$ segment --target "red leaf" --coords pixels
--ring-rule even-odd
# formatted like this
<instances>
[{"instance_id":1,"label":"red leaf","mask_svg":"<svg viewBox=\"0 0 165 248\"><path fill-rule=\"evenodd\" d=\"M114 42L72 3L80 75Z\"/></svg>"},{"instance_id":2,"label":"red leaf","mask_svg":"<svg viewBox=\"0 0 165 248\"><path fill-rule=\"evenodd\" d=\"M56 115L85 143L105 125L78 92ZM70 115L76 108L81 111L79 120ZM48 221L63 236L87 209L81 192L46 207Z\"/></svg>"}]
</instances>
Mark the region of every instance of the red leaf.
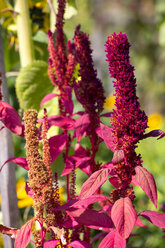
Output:
<instances>
[{"instance_id":1,"label":"red leaf","mask_svg":"<svg viewBox=\"0 0 165 248\"><path fill-rule=\"evenodd\" d=\"M131 184L138 186L139 185L135 176L133 174L132 179L130 183Z\"/></svg>"},{"instance_id":2,"label":"red leaf","mask_svg":"<svg viewBox=\"0 0 165 248\"><path fill-rule=\"evenodd\" d=\"M144 211L140 213L139 216L141 216L145 218L152 223L152 224L157 226L161 228L165 228L165 214L156 212L154 211Z\"/></svg>"},{"instance_id":3,"label":"red leaf","mask_svg":"<svg viewBox=\"0 0 165 248\"><path fill-rule=\"evenodd\" d=\"M82 186L81 191L79 197L81 199L88 197L95 193L97 189L99 189L104 183L107 179L109 172L110 171L106 168L107 169L101 169L93 173L86 181Z\"/></svg>"},{"instance_id":4,"label":"red leaf","mask_svg":"<svg viewBox=\"0 0 165 248\"><path fill-rule=\"evenodd\" d=\"M27 170L29 170L28 165L26 159L27 158L19 157L15 157L11 158L6 161L5 162L0 169L0 171L1 171L4 165L11 161L12 161L17 164L23 168Z\"/></svg>"},{"instance_id":5,"label":"red leaf","mask_svg":"<svg viewBox=\"0 0 165 248\"><path fill-rule=\"evenodd\" d=\"M67 247L80 248L92 248L92 246L88 243L84 241L73 241L67 245Z\"/></svg>"},{"instance_id":6,"label":"red leaf","mask_svg":"<svg viewBox=\"0 0 165 248\"><path fill-rule=\"evenodd\" d=\"M51 161L52 162L57 158L64 148L66 144L67 139L67 135L65 134L60 134L55 136L54 136L49 139L49 145L50 149Z\"/></svg>"},{"instance_id":7,"label":"red leaf","mask_svg":"<svg viewBox=\"0 0 165 248\"><path fill-rule=\"evenodd\" d=\"M147 228L147 227L138 217L135 224L135 225L141 227Z\"/></svg>"},{"instance_id":8,"label":"red leaf","mask_svg":"<svg viewBox=\"0 0 165 248\"><path fill-rule=\"evenodd\" d=\"M17 234L19 230L19 229L14 228L10 228L0 224L0 233L5 234L9 236L11 236L11 238L16 238Z\"/></svg>"},{"instance_id":9,"label":"red leaf","mask_svg":"<svg viewBox=\"0 0 165 248\"><path fill-rule=\"evenodd\" d=\"M67 209L67 213L73 217L74 217L75 220L80 223L87 226L87 227L99 230L103 230L107 231L111 229L113 227L113 223L111 219L107 214L90 209L76 209L76 211L73 207L73 210L69 209L68 211Z\"/></svg>"},{"instance_id":10,"label":"red leaf","mask_svg":"<svg viewBox=\"0 0 165 248\"><path fill-rule=\"evenodd\" d=\"M23 135L23 126L21 122L21 120L16 110L10 105L6 102L0 101L0 119L6 127L6 128L12 132L17 135Z\"/></svg>"},{"instance_id":11,"label":"red leaf","mask_svg":"<svg viewBox=\"0 0 165 248\"><path fill-rule=\"evenodd\" d=\"M136 174L137 177L136 177L138 184L148 196L151 200L155 206L156 208L157 206L157 193L156 184L154 179L151 173L149 172L144 168L140 166L138 166L135 168Z\"/></svg>"},{"instance_id":12,"label":"red leaf","mask_svg":"<svg viewBox=\"0 0 165 248\"><path fill-rule=\"evenodd\" d=\"M56 116L52 116L48 117L48 123L50 127L53 126L58 126L68 130L70 130L74 129L75 124L75 120L69 117L65 117L58 115L54 115ZM42 117L41 119L38 119L39 124L40 123L44 122L43 121Z\"/></svg>"},{"instance_id":13,"label":"red leaf","mask_svg":"<svg viewBox=\"0 0 165 248\"><path fill-rule=\"evenodd\" d=\"M114 139L112 133L112 128L104 125L103 123L100 123L100 127L96 130L96 132L99 136L100 137L103 139L107 147L114 152Z\"/></svg>"},{"instance_id":14,"label":"red leaf","mask_svg":"<svg viewBox=\"0 0 165 248\"><path fill-rule=\"evenodd\" d=\"M61 96L59 94L51 93L50 93L46 95L42 100L40 104L40 107L43 107L41 106L55 97L58 96Z\"/></svg>"},{"instance_id":15,"label":"red leaf","mask_svg":"<svg viewBox=\"0 0 165 248\"><path fill-rule=\"evenodd\" d=\"M15 246L13 247L18 248L26 248L26 247L30 241L31 239L31 232L32 226L35 220L33 219L31 219L31 220L24 224L18 232L17 235L15 242Z\"/></svg>"},{"instance_id":16,"label":"red leaf","mask_svg":"<svg viewBox=\"0 0 165 248\"><path fill-rule=\"evenodd\" d=\"M109 201L108 197L103 195L93 195L89 197L81 200L76 201L78 202L72 203L74 204L70 207L76 208L80 208L83 207L85 208L89 205L95 202L102 201Z\"/></svg>"},{"instance_id":17,"label":"red leaf","mask_svg":"<svg viewBox=\"0 0 165 248\"><path fill-rule=\"evenodd\" d=\"M111 213L111 217L120 235L123 239L127 239L129 236L136 222L137 218L137 214L132 204L131 200L127 197L125 198L121 198L115 202L113 206L112 207Z\"/></svg>"},{"instance_id":18,"label":"red leaf","mask_svg":"<svg viewBox=\"0 0 165 248\"><path fill-rule=\"evenodd\" d=\"M44 242L43 248L53 248L58 244L59 240L60 239L56 240L51 240Z\"/></svg>"},{"instance_id":19,"label":"red leaf","mask_svg":"<svg viewBox=\"0 0 165 248\"><path fill-rule=\"evenodd\" d=\"M79 142L86 131L90 123L90 119L89 114L85 114L83 115L77 119L75 125L76 133L77 141Z\"/></svg>"},{"instance_id":20,"label":"red leaf","mask_svg":"<svg viewBox=\"0 0 165 248\"><path fill-rule=\"evenodd\" d=\"M66 158L65 163L65 167L61 175L62 176L67 175L72 172L73 168L74 170L75 162L74 160L71 155L70 157Z\"/></svg>"},{"instance_id":21,"label":"red leaf","mask_svg":"<svg viewBox=\"0 0 165 248\"><path fill-rule=\"evenodd\" d=\"M126 240L123 240L119 234L116 229L114 230L113 230L108 234L106 236L101 242L98 248L125 248L126 246Z\"/></svg>"}]
</instances>

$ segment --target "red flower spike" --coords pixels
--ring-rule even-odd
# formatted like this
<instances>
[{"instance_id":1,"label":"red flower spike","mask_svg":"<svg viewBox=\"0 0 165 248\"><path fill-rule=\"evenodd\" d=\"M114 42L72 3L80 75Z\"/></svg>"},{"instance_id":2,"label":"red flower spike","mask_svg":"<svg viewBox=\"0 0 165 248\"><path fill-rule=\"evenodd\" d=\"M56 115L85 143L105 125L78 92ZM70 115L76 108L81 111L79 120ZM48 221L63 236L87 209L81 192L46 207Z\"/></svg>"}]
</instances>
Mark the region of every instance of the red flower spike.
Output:
<instances>
[{"instance_id":1,"label":"red flower spike","mask_svg":"<svg viewBox=\"0 0 165 248\"><path fill-rule=\"evenodd\" d=\"M125 198L121 198L115 202L113 206L112 207L111 213L111 217L120 235L123 239L127 239L129 236L136 222L137 218L137 214L132 204L131 200L127 197Z\"/></svg>"}]
</instances>

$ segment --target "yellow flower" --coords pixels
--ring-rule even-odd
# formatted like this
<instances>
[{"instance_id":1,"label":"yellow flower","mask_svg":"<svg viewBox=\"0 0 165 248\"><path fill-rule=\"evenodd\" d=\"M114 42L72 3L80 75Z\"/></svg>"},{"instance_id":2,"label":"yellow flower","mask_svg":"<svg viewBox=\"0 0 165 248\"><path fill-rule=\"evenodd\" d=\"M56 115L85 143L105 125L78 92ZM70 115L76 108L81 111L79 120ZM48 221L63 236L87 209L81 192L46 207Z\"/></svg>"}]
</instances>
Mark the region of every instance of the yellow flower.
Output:
<instances>
[{"instance_id":1,"label":"yellow flower","mask_svg":"<svg viewBox=\"0 0 165 248\"><path fill-rule=\"evenodd\" d=\"M32 206L34 201L33 200L32 198L27 195L25 188L25 181L23 177L21 177L18 181L16 187L18 202L18 207L20 208L24 208L30 206ZM60 187L59 190L59 199L61 204L65 203L64 202L64 197L62 193L64 192L64 188L62 187ZM0 206L1 204L1 196L0 198Z\"/></svg>"},{"instance_id":2,"label":"yellow flower","mask_svg":"<svg viewBox=\"0 0 165 248\"><path fill-rule=\"evenodd\" d=\"M111 110L115 107L115 98L112 92L106 99L104 104L104 108L110 111Z\"/></svg>"},{"instance_id":3,"label":"yellow flower","mask_svg":"<svg viewBox=\"0 0 165 248\"><path fill-rule=\"evenodd\" d=\"M25 182L24 178L21 177L18 181L16 187L18 202L18 207L21 208L25 208L25 207L33 205L33 199L27 195L25 188Z\"/></svg>"},{"instance_id":4,"label":"yellow flower","mask_svg":"<svg viewBox=\"0 0 165 248\"><path fill-rule=\"evenodd\" d=\"M153 113L149 115L148 120L148 126L150 130L159 129L161 129L163 124L163 116L159 113Z\"/></svg>"}]
</instances>

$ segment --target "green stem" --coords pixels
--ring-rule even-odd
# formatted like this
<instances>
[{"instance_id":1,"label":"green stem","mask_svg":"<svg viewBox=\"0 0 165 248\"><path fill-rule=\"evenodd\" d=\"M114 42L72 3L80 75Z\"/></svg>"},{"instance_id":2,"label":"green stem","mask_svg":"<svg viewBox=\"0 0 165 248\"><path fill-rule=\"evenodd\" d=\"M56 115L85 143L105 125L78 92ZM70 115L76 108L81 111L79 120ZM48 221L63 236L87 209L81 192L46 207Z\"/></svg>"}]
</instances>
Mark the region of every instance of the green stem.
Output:
<instances>
[{"instance_id":1,"label":"green stem","mask_svg":"<svg viewBox=\"0 0 165 248\"><path fill-rule=\"evenodd\" d=\"M31 27L30 21L28 4L27 0L16 0L15 5L15 11L19 13L18 14L16 18L17 32L19 43L19 51L21 63L22 68L23 67L29 64L31 64L34 58L34 54L32 38Z\"/></svg>"}]
</instances>

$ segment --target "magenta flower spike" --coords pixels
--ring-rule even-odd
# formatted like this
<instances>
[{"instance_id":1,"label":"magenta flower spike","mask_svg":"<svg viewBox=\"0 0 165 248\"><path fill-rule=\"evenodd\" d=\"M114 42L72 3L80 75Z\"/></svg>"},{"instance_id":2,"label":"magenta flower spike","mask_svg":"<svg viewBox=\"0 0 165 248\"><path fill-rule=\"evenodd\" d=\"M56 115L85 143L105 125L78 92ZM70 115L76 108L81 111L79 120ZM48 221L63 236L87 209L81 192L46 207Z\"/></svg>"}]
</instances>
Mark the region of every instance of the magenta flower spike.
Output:
<instances>
[{"instance_id":1,"label":"magenta flower spike","mask_svg":"<svg viewBox=\"0 0 165 248\"><path fill-rule=\"evenodd\" d=\"M134 67L130 64L129 49L130 45L127 38L126 34L119 33L119 34L114 33L110 36L109 36L105 46L107 55L107 60L109 64L109 69L110 75L115 79L114 83L116 104L115 102L116 109L113 110L113 114L111 118L112 130L112 134L114 141L114 152L118 154L118 151L123 151L124 155L124 162L122 157L122 161L115 164L114 165L117 174L120 179L119 185L117 191L115 191L114 201L119 198L129 196L132 200L134 197L133 193L129 186L133 174L135 174L134 167L142 165L141 156L136 154L135 149L139 140L141 139L147 127L147 123L148 119L144 111L140 110L140 105L138 99L136 95L136 80L134 74Z\"/></svg>"},{"instance_id":2,"label":"magenta flower spike","mask_svg":"<svg viewBox=\"0 0 165 248\"><path fill-rule=\"evenodd\" d=\"M81 80L75 83L75 91L77 99L83 106L84 107L86 112L94 116L94 114L99 115L102 111L105 98L104 95L104 91L102 83L97 77L97 73L95 69L94 68L92 56L92 50L90 47L90 43L88 35L87 35L80 30L80 26L79 25L76 29L74 38L74 42L76 51L76 60L80 65L79 76L80 74Z\"/></svg>"}]
</instances>

